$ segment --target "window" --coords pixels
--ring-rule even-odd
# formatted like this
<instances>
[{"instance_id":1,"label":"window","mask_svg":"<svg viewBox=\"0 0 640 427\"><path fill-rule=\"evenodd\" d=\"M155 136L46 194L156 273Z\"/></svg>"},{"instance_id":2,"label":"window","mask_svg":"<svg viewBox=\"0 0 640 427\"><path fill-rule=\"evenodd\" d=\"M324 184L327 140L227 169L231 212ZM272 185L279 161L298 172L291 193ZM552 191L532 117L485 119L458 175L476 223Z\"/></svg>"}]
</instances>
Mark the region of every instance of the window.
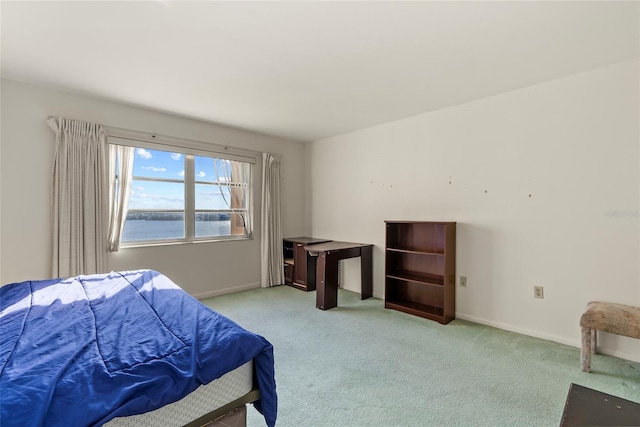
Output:
<instances>
[{"instance_id":1,"label":"window","mask_svg":"<svg viewBox=\"0 0 640 427\"><path fill-rule=\"evenodd\" d=\"M116 175L115 184L116 194L121 192L125 185L130 185L130 192L121 242L124 246L133 245L245 238L252 236L250 220L252 169L252 163L217 157L213 154L186 152L174 147L170 150L135 147L132 152L133 162L130 184L121 181ZM119 152L112 170L117 171L123 154Z\"/></svg>"}]
</instances>

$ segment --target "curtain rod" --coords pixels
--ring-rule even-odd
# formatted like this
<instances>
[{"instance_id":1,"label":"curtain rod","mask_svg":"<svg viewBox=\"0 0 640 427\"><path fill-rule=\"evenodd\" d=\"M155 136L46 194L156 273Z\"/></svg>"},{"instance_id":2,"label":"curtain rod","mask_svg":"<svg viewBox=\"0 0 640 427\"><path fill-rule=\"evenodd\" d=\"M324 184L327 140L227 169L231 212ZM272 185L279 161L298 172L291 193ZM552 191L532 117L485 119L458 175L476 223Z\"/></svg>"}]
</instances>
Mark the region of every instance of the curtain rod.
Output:
<instances>
[{"instance_id":1,"label":"curtain rod","mask_svg":"<svg viewBox=\"0 0 640 427\"><path fill-rule=\"evenodd\" d=\"M151 142L157 141L158 143L162 144L161 140L165 140L166 143L177 142L182 142L190 144L203 144L207 147L216 148L228 151L230 150L239 154L243 153L254 156L263 154L259 151L230 146L226 144L219 144L219 143L203 141L180 137L155 133L128 129L105 125L93 122L103 127L107 133L107 136L119 137L125 139L146 138L146 141ZM63 117L49 115L47 117L47 121L51 119L59 119Z\"/></svg>"}]
</instances>

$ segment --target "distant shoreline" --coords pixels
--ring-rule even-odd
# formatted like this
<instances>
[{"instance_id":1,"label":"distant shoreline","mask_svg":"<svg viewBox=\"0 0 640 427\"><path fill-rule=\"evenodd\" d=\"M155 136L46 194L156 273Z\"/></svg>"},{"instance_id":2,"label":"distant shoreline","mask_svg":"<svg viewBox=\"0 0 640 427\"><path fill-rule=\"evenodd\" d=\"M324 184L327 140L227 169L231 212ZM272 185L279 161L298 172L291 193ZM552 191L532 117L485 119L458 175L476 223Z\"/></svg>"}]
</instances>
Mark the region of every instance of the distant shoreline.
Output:
<instances>
[{"instance_id":1,"label":"distant shoreline","mask_svg":"<svg viewBox=\"0 0 640 427\"><path fill-rule=\"evenodd\" d=\"M165 218L161 219L132 219L128 216L122 236L122 242L129 242L174 239L180 239L185 237L185 233L184 214L180 213L177 219L170 220ZM231 223L230 219L225 220L199 219L195 221L195 233L196 237L212 237L229 235L231 231Z\"/></svg>"},{"instance_id":2,"label":"distant shoreline","mask_svg":"<svg viewBox=\"0 0 640 427\"><path fill-rule=\"evenodd\" d=\"M184 217L184 212L129 212L127 215L127 221L183 221ZM196 212L196 221L229 221L231 214L224 212Z\"/></svg>"}]
</instances>

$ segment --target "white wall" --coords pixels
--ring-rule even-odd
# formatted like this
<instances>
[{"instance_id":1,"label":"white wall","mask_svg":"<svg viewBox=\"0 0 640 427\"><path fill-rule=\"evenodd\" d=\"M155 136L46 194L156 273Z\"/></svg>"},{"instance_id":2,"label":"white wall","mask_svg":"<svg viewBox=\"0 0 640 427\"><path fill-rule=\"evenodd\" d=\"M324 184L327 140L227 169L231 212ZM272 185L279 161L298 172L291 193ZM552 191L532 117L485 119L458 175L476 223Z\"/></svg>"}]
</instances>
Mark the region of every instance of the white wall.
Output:
<instances>
[{"instance_id":1,"label":"white wall","mask_svg":"<svg viewBox=\"0 0 640 427\"><path fill-rule=\"evenodd\" d=\"M1 195L0 232L1 240L0 283L4 284L26 280L50 278L51 272L50 180L54 149L54 135L45 123L46 116L51 115L95 122L109 126L155 133L261 151L282 153L282 185L283 227L286 234L304 234L304 206L304 146L299 143L162 113L5 80L1 81ZM110 268L116 270L151 268L162 271L192 294L202 296L259 286L260 276L260 163L256 169L258 191L255 195L255 236L252 240L124 249L110 256Z\"/></svg>"},{"instance_id":2,"label":"white wall","mask_svg":"<svg viewBox=\"0 0 640 427\"><path fill-rule=\"evenodd\" d=\"M456 311L458 317L576 346L579 346L579 318L589 300L604 300L640 306L640 277L639 72L637 60L580 74L442 110L314 142L307 147L307 197L312 236L374 244L374 296L384 297L384 220L424 220L457 221L457 275L468 276L468 288L456 287L457 298ZM600 341L608 353L640 361L639 341L605 334ZM359 260L348 260L343 264L346 289L359 290ZM544 286L545 299L533 299L533 285Z\"/></svg>"}]
</instances>

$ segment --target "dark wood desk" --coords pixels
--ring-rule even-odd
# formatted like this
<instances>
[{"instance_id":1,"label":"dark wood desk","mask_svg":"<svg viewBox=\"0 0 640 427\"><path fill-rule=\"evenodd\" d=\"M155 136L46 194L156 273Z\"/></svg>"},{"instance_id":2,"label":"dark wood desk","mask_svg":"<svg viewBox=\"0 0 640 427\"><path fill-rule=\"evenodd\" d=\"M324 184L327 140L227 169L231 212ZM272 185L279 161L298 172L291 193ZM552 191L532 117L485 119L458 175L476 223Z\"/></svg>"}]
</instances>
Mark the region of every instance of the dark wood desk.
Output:
<instances>
[{"instance_id":1,"label":"dark wood desk","mask_svg":"<svg viewBox=\"0 0 640 427\"><path fill-rule=\"evenodd\" d=\"M561 427L570 426L636 426L640 425L640 404L572 383L570 387L560 425Z\"/></svg>"},{"instance_id":2,"label":"dark wood desk","mask_svg":"<svg viewBox=\"0 0 640 427\"><path fill-rule=\"evenodd\" d=\"M308 237L292 237L283 239L283 253L285 260L285 284L292 286L305 291L311 291L315 290L316 266L315 259L310 259L310 257L305 249L305 245L328 242L331 240Z\"/></svg>"},{"instance_id":3,"label":"dark wood desk","mask_svg":"<svg viewBox=\"0 0 640 427\"><path fill-rule=\"evenodd\" d=\"M330 242L306 245L305 249L313 259L317 259L316 272L316 307L322 310L327 310L337 306L338 275L338 263L340 260L357 257L361 257L361 299L366 299L372 297L373 285L373 276L372 251L373 245L347 242L333 241Z\"/></svg>"}]
</instances>

